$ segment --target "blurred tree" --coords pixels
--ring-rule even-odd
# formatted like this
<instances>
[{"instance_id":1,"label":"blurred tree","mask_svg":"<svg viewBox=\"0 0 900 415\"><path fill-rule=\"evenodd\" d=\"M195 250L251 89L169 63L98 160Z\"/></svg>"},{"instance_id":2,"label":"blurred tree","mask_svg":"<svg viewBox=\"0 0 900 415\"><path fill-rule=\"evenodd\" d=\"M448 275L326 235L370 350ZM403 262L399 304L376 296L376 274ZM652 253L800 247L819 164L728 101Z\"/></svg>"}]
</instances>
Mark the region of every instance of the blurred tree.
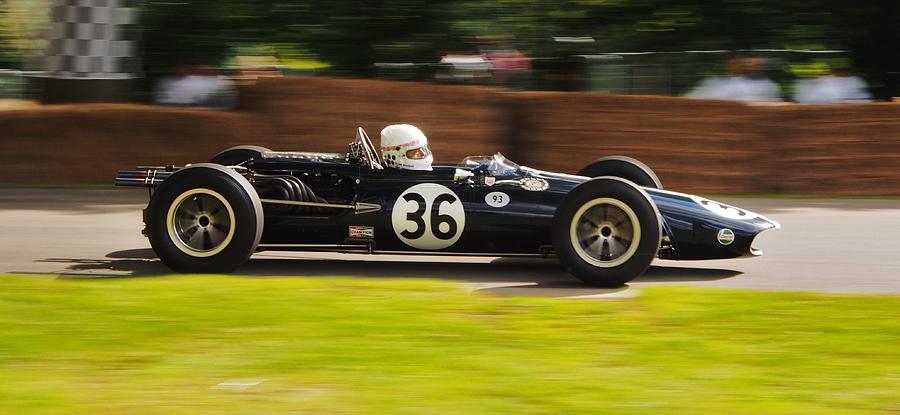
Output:
<instances>
[{"instance_id":1,"label":"blurred tree","mask_svg":"<svg viewBox=\"0 0 900 415\"><path fill-rule=\"evenodd\" d=\"M271 34L269 27L270 13L269 6L266 1L243 0L219 0L179 2L150 0L143 5L141 19L143 29L142 44L145 73L151 78L170 73L179 65L208 65L217 66L227 57L227 53L233 44L244 42L254 42L268 38Z\"/></svg>"},{"instance_id":2,"label":"blurred tree","mask_svg":"<svg viewBox=\"0 0 900 415\"><path fill-rule=\"evenodd\" d=\"M13 45L13 37L15 33L10 21L10 14L8 1L4 0L0 0L0 68L6 68L13 67L19 61L16 50Z\"/></svg>"},{"instance_id":3,"label":"blurred tree","mask_svg":"<svg viewBox=\"0 0 900 415\"><path fill-rule=\"evenodd\" d=\"M10 68L34 70L39 68L35 61L40 61L45 43L42 34L49 22L49 0L0 0L0 68Z\"/></svg>"},{"instance_id":4,"label":"blurred tree","mask_svg":"<svg viewBox=\"0 0 900 415\"><path fill-rule=\"evenodd\" d=\"M334 71L357 76L370 76L374 74L374 62L436 62L441 50L458 41L458 37L451 29L451 11L459 2L455 0L436 2L425 0L346 0L342 1L326 0L290 1L272 1L273 35L277 42L293 41L302 44L331 65Z\"/></svg>"},{"instance_id":5,"label":"blurred tree","mask_svg":"<svg viewBox=\"0 0 900 415\"><path fill-rule=\"evenodd\" d=\"M900 3L896 0L680 0L451 0L437 2L426 0L199 0L178 2L147 0L143 11L145 66L150 77L166 72L179 63L219 64L234 44L292 44L316 54L338 74L373 77L375 62L436 62L443 52L473 50L476 36L491 35L512 36L512 45L532 56L603 52L765 49L848 49L856 70L871 81L879 98L899 94L900 57L892 50L900 35ZM553 36L588 36L596 40L585 49L563 50Z\"/></svg>"},{"instance_id":6,"label":"blurred tree","mask_svg":"<svg viewBox=\"0 0 900 415\"><path fill-rule=\"evenodd\" d=\"M900 56L895 48L900 42L900 4L895 0L875 0L859 3L848 0L841 11L841 17L832 29L847 36L846 43L854 63L854 69L868 79L876 98L887 99L900 96Z\"/></svg>"}]
</instances>

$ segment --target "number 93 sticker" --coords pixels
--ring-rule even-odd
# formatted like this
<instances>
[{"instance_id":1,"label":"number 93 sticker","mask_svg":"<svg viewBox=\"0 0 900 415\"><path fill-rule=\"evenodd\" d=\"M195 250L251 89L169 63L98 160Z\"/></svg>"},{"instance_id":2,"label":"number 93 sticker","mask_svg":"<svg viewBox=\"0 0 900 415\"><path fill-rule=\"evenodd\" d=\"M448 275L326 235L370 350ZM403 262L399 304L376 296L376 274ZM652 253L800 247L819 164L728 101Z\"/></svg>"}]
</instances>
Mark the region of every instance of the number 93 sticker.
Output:
<instances>
[{"instance_id":1,"label":"number 93 sticker","mask_svg":"<svg viewBox=\"0 0 900 415\"><path fill-rule=\"evenodd\" d=\"M404 191L394 204L391 217L393 229L400 240L412 247L425 250L437 250L449 247L457 241L463 232L465 224L465 213L462 203L454 192L442 185L431 183L423 183L411 187Z\"/></svg>"}]
</instances>

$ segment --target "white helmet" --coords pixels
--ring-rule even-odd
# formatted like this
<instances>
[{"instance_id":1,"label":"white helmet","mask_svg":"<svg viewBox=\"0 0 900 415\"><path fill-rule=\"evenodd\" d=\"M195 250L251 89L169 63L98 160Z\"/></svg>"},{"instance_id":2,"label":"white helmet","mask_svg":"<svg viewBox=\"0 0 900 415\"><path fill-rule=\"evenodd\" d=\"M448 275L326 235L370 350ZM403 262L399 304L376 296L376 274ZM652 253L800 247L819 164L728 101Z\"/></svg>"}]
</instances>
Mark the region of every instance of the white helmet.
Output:
<instances>
[{"instance_id":1,"label":"white helmet","mask_svg":"<svg viewBox=\"0 0 900 415\"><path fill-rule=\"evenodd\" d=\"M412 125L404 124L389 125L381 131L380 141L383 161L386 167L413 170L432 170L433 155L428 147L427 138L422 131Z\"/></svg>"}]
</instances>

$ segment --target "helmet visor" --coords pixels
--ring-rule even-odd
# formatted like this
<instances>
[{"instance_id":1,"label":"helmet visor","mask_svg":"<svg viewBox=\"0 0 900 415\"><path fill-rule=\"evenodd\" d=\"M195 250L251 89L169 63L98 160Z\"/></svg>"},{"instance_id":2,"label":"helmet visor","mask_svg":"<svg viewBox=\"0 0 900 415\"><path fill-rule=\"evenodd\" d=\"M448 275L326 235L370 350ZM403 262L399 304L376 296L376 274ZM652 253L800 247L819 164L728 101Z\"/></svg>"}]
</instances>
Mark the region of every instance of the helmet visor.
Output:
<instances>
[{"instance_id":1,"label":"helmet visor","mask_svg":"<svg viewBox=\"0 0 900 415\"><path fill-rule=\"evenodd\" d=\"M430 149L426 146L422 146L422 147L411 149L406 152L406 156L408 159L419 160L424 159L431 154Z\"/></svg>"}]
</instances>

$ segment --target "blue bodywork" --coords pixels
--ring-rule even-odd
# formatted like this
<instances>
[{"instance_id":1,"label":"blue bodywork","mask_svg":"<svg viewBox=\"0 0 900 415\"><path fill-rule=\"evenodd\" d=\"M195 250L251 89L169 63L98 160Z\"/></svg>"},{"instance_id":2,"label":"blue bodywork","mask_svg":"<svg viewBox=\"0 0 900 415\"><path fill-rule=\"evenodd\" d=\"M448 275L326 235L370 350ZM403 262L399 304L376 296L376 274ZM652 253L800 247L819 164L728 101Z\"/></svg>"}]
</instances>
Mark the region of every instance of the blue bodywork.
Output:
<instances>
[{"instance_id":1,"label":"blue bodywork","mask_svg":"<svg viewBox=\"0 0 900 415\"><path fill-rule=\"evenodd\" d=\"M436 165L432 171L411 171L391 169L373 169L363 164L351 162L341 155L297 156L311 153L271 153L244 165L256 175L291 175L299 178L331 203L362 203L378 206L378 210L361 214L346 210L312 214L265 213L265 230L259 247L292 245L298 247L328 244L343 246L365 243L371 252L423 252L488 255L545 254L552 253L552 224L555 211L568 192L590 178L547 172L519 166L505 160L499 164L484 158L484 164ZM657 206L664 234L659 253L660 258L683 260L723 259L761 254L750 246L759 232L780 227L777 223L755 213L695 196L662 190L643 188ZM401 239L396 217L392 219L393 208L410 188L420 184L436 184L453 194L436 203L428 202L434 212L405 212L410 224L404 231L415 236L418 220L424 228L429 217L433 221L450 220L452 226L431 224L431 237L449 234L456 238L450 246L436 248L422 248ZM445 220L448 209L455 209L458 215L460 206L464 215ZM493 196L495 204L487 203Z\"/></svg>"}]
</instances>

